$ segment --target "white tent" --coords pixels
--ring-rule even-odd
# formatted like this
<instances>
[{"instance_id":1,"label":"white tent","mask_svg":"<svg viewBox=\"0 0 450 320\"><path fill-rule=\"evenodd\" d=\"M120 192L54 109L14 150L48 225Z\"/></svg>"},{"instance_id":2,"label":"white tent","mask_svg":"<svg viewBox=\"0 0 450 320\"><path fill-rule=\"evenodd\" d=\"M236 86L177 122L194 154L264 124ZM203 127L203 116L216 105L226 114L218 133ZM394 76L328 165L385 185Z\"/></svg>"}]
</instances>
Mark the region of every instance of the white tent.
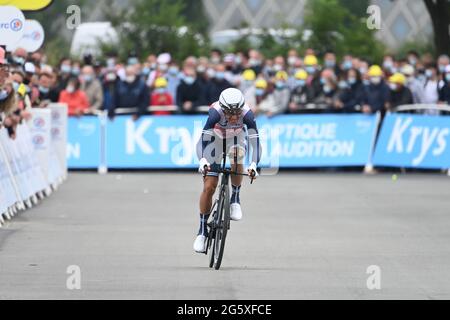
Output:
<instances>
[{"instance_id":1,"label":"white tent","mask_svg":"<svg viewBox=\"0 0 450 320\"><path fill-rule=\"evenodd\" d=\"M75 56L80 56L86 53L89 53L95 56L101 54L100 49L101 43L118 43L118 36L116 30L112 26L110 22L92 22L88 23L84 23L79 25L76 30L72 41L71 50L71 54Z\"/></svg>"}]
</instances>

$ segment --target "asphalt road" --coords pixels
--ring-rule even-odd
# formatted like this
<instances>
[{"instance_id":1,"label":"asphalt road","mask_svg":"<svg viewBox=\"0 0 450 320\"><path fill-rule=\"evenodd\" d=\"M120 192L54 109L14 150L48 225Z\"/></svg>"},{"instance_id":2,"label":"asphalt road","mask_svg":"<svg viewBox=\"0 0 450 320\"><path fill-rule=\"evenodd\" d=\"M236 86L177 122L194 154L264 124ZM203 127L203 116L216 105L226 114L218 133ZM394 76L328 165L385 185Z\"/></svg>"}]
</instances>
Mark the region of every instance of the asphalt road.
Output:
<instances>
[{"instance_id":1,"label":"asphalt road","mask_svg":"<svg viewBox=\"0 0 450 320\"><path fill-rule=\"evenodd\" d=\"M450 299L450 177L435 175L402 175L394 182L390 175L368 176L353 174L286 173L261 178L252 185L246 182L241 193L244 216L242 221L232 223L221 271L209 270L207 256L194 253L192 246L198 226L198 199L202 179L194 173L112 173L102 176L91 173L75 173L49 198L36 207L15 217L0 229L0 299L303 299ZM68 277L67 267L77 265L81 272L81 290L69 290L66 285ZM380 271L380 289L369 290L367 286L367 267L377 265Z\"/></svg>"}]
</instances>

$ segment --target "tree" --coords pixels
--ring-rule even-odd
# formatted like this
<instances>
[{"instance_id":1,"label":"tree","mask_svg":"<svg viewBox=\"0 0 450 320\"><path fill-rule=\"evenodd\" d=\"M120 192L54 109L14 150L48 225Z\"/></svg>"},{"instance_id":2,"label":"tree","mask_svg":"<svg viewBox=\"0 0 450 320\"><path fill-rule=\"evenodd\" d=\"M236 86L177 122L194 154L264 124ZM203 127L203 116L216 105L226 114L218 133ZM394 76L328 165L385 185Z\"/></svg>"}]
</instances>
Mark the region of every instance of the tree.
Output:
<instances>
[{"instance_id":1,"label":"tree","mask_svg":"<svg viewBox=\"0 0 450 320\"><path fill-rule=\"evenodd\" d=\"M424 0L424 2L430 15L432 21L434 32L434 39L436 50L438 54L450 54L450 37L449 33L450 21L450 1L446 0Z\"/></svg>"},{"instance_id":2,"label":"tree","mask_svg":"<svg viewBox=\"0 0 450 320\"><path fill-rule=\"evenodd\" d=\"M367 28L365 19L352 14L339 0L317 0L308 2L306 9L304 29L314 32L306 43L308 47L314 48L317 52L322 54L328 50L332 50L340 57L346 54L351 54L359 56L375 61L380 59L384 52L385 48L375 37L375 31ZM299 33L303 36L303 30Z\"/></svg>"},{"instance_id":3,"label":"tree","mask_svg":"<svg viewBox=\"0 0 450 320\"><path fill-rule=\"evenodd\" d=\"M113 25L118 31L120 43L119 53L122 57L126 57L129 52L134 51L142 58L151 53L170 52L176 60L181 60L190 55L199 55L202 51L207 42L201 34L196 32L198 28L188 21L183 13L186 8L183 0L137 0L129 4L131 5L117 14L110 12L108 15Z\"/></svg>"}]
</instances>

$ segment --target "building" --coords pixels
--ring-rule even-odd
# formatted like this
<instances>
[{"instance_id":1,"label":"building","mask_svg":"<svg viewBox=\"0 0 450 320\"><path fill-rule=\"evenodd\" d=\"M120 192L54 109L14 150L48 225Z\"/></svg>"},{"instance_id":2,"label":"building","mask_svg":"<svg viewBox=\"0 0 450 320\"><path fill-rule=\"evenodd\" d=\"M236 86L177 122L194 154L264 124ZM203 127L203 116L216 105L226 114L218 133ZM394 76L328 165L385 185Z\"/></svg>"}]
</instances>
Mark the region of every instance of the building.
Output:
<instances>
[{"instance_id":1,"label":"building","mask_svg":"<svg viewBox=\"0 0 450 320\"><path fill-rule=\"evenodd\" d=\"M239 28L244 23L254 28L277 27L284 23L295 25L299 25L303 22L304 10L306 2L310 0L203 0L206 11L210 18L211 24L211 32L234 28ZM422 0L372 0L371 3L380 7L382 23L382 27L377 36L389 47L393 49L397 48L407 41L416 40L429 40L433 31L429 15Z\"/></svg>"}]
</instances>

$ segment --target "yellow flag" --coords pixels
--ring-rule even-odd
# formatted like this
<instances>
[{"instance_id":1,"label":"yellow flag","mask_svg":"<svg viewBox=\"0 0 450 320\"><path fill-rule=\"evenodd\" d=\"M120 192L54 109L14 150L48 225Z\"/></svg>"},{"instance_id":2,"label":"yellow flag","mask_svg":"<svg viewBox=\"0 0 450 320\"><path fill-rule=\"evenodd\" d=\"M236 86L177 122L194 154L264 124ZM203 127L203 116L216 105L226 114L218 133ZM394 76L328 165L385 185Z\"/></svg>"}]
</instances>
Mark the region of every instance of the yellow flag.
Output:
<instances>
[{"instance_id":1,"label":"yellow flag","mask_svg":"<svg viewBox=\"0 0 450 320\"><path fill-rule=\"evenodd\" d=\"M48 6L50 5L53 0L0 0L0 6L3 5L7 5L14 6L21 10L26 11L34 11L43 9Z\"/></svg>"}]
</instances>

